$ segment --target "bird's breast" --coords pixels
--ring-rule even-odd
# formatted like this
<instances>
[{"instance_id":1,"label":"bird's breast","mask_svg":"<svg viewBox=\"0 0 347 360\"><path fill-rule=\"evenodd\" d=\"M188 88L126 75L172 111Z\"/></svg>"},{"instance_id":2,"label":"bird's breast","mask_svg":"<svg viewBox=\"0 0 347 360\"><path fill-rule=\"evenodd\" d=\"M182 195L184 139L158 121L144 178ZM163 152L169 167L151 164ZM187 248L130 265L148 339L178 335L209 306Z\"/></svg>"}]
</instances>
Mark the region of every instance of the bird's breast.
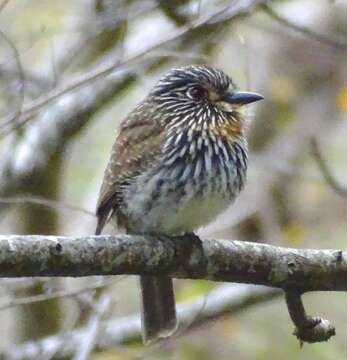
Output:
<instances>
[{"instance_id":1,"label":"bird's breast","mask_svg":"<svg viewBox=\"0 0 347 360\"><path fill-rule=\"evenodd\" d=\"M185 134L173 147L167 146L162 156L153 167L136 178L127 188L124 195L125 210L128 218L133 223L133 227L142 232L153 232L169 234L179 234L183 232L190 232L212 221L231 204L242 188L245 181L247 165L247 151L246 144L225 142L222 138L211 139L209 135L202 135L198 138L188 139L189 134Z\"/></svg>"},{"instance_id":2,"label":"bird's breast","mask_svg":"<svg viewBox=\"0 0 347 360\"><path fill-rule=\"evenodd\" d=\"M162 233L169 234L179 234L191 232L213 221L220 213L224 212L231 203L233 199L226 195L216 193L216 194L209 193L207 194L197 196L193 196L188 199L182 201L179 207L175 210L171 212L169 216L163 216L158 227ZM163 211L162 207L161 211Z\"/></svg>"}]
</instances>

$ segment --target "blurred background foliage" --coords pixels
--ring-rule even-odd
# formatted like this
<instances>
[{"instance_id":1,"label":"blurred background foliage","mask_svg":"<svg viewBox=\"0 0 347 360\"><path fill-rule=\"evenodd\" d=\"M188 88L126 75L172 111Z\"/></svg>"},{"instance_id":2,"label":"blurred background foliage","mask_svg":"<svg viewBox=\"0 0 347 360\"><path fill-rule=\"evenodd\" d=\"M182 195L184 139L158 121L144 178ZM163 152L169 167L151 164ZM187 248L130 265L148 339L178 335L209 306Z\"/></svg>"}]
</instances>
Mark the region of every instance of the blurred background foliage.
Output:
<instances>
[{"instance_id":1,"label":"blurred background foliage","mask_svg":"<svg viewBox=\"0 0 347 360\"><path fill-rule=\"evenodd\" d=\"M264 95L266 100L249 111L250 166L248 185L238 201L213 223L198 231L201 237L248 240L295 247L346 248L347 214L346 190L337 192L328 182L314 155L311 139L316 139L324 161L335 181L347 188L347 2L343 0L295 0L289 1L212 0L94 0L54 1L44 0L4 1L0 4L0 112L1 164L0 189L1 233L83 235L93 234L95 223L93 213L103 173L118 124L167 69L184 64L204 63L226 70L240 89L254 90ZM347 329L346 294L306 294L305 299L310 313L320 313L336 324L337 334L329 343L300 346L292 334L292 325L282 298L258 304L192 330L183 331L173 338L145 349L139 343L96 351L90 355L90 359L200 359L345 359L347 352ZM98 278L86 279L0 280L0 302L10 307L1 311L1 349L12 347L26 340L35 340L51 334L60 333L88 324L101 292L85 291L72 296L73 291L98 282ZM105 287L112 297L104 317L110 319L138 311L138 291L134 277L124 277ZM182 302L206 295L216 285L206 281L176 281L177 297ZM34 303L30 301L31 297L53 294L58 291L71 295ZM15 306L18 298L27 299L26 305ZM60 358L58 351L42 358Z\"/></svg>"}]
</instances>

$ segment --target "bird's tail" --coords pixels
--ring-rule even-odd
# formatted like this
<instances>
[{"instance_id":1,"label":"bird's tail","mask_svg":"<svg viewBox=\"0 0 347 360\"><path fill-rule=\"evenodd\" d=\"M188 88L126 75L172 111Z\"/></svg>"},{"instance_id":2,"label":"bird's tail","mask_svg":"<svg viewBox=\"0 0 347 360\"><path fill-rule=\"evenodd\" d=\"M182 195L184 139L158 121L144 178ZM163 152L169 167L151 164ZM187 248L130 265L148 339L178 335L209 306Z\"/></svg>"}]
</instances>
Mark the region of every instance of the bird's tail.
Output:
<instances>
[{"instance_id":1,"label":"bird's tail","mask_svg":"<svg viewBox=\"0 0 347 360\"><path fill-rule=\"evenodd\" d=\"M143 339L145 343L151 343L161 338L167 337L174 333L177 328L177 321L173 285L171 278L165 277L141 276L140 279L142 295L142 317Z\"/></svg>"}]
</instances>

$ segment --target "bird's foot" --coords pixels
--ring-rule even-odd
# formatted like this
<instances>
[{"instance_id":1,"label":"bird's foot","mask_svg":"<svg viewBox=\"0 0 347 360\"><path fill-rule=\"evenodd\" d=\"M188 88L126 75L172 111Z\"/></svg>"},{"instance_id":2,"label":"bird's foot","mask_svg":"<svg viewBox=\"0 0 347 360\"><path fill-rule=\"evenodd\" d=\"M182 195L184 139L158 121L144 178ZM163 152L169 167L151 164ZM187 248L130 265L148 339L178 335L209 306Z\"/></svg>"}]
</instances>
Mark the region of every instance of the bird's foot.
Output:
<instances>
[{"instance_id":1,"label":"bird's foot","mask_svg":"<svg viewBox=\"0 0 347 360\"><path fill-rule=\"evenodd\" d=\"M200 247L202 246L202 241L198 235L197 235L193 232L188 232L190 233L185 233L182 237L186 239L189 238L189 240L192 245L196 245Z\"/></svg>"}]
</instances>

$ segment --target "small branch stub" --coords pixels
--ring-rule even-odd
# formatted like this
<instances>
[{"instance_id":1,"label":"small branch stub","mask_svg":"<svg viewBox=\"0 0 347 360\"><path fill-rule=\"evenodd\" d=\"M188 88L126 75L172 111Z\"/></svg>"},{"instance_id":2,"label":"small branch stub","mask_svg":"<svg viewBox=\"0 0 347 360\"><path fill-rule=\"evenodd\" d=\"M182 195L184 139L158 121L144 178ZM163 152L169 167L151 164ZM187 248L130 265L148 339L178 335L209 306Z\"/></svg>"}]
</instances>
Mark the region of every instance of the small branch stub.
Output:
<instances>
[{"instance_id":1,"label":"small branch stub","mask_svg":"<svg viewBox=\"0 0 347 360\"><path fill-rule=\"evenodd\" d=\"M333 336L335 335L335 328L331 325L329 321L318 317L313 317L306 314L301 297L301 294L295 291L286 291L286 300L289 313L291 318L293 322L296 327L293 334L297 337L300 342L301 347L304 342L313 343L327 341Z\"/></svg>"},{"instance_id":2,"label":"small branch stub","mask_svg":"<svg viewBox=\"0 0 347 360\"><path fill-rule=\"evenodd\" d=\"M302 346L304 342L313 343L327 341L336 334L334 326L327 320L323 319L319 317L309 317L307 324L311 327L301 328L296 328L293 333L297 337L300 342L301 346Z\"/></svg>"}]
</instances>

